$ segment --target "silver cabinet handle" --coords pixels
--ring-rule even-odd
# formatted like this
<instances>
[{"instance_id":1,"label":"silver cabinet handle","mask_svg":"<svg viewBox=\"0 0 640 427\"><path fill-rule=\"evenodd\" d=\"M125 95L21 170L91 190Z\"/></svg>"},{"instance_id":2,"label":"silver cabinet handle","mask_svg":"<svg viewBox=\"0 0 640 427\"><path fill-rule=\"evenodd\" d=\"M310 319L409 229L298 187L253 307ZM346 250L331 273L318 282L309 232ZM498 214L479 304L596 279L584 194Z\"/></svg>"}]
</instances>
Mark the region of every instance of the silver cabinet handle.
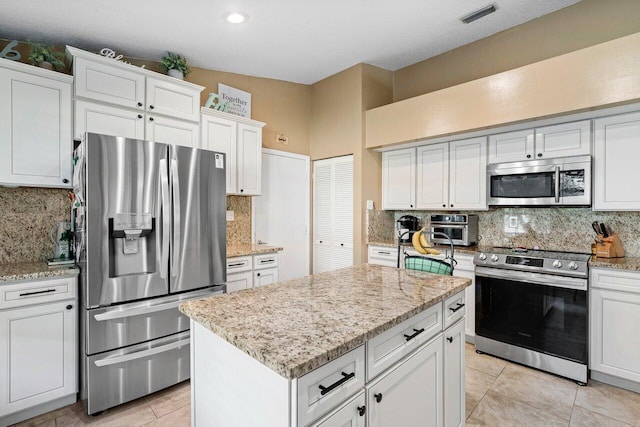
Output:
<instances>
[{"instance_id":1,"label":"silver cabinet handle","mask_svg":"<svg viewBox=\"0 0 640 427\"><path fill-rule=\"evenodd\" d=\"M171 159L172 188L173 194L173 256L171 270L172 268L172 276L177 276L179 263L180 251L180 226L181 222L180 215L180 192L179 183L178 164L176 159Z\"/></svg>"},{"instance_id":2,"label":"silver cabinet handle","mask_svg":"<svg viewBox=\"0 0 640 427\"><path fill-rule=\"evenodd\" d=\"M161 259L160 276L162 278L166 278L168 268L169 252L170 213L170 207L169 209L170 200L168 174L167 167L167 159L161 159L159 164L161 191L161 208L162 222L161 237L161 250L159 251Z\"/></svg>"},{"instance_id":3,"label":"silver cabinet handle","mask_svg":"<svg viewBox=\"0 0 640 427\"><path fill-rule=\"evenodd\" d=\"M119 356L102 359L94 362L97 367L101 367L108 366L145 358L163 352L190 344L190 339L185 339L176 342L150 349Z\"/></svg>"}]
</instances>

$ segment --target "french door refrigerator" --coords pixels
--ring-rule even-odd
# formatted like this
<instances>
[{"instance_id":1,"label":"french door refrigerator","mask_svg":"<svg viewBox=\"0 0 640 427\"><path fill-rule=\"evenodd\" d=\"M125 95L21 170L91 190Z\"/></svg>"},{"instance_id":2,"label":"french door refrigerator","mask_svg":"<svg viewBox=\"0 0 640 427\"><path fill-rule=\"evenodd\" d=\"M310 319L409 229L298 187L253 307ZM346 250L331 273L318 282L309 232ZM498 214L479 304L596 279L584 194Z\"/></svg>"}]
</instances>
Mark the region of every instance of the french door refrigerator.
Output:
<instances>
[{"instance_id":1,"label":"french door refrigerator","mask_svg":"<svg viewBox=\"0 0 640 427\"><path fill-rule=\"evenodd\" d=\"M223 154L186 147L89 133L81 145L79 167L74 180L81 204L76 219L81 289L81 397L90 415L188 379L190 374L189 346L190 338L188 318L178 311L179 302L224 292L226 279L226 226L225 159Z\"/></svg>"}]
</instances>

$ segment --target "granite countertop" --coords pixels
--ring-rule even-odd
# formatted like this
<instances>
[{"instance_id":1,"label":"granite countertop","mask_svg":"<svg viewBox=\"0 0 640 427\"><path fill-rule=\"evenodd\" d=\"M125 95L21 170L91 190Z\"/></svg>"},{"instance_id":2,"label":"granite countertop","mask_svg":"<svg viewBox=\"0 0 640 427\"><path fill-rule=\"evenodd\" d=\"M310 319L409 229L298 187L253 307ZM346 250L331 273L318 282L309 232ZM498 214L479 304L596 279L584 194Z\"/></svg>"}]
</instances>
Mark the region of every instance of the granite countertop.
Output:
<instances>
[{"instance_id":1,"label":"granite countertop","mask_svg":"<svg viewBox=\"0 0 640 427\"><path fill-rule=\"evenodd\" d=\"M479 246L475 245L467 247L463 246L454 246L454 253L474 254L479 248ZM368 241L367 244L369 245L389 247L397 248L397 241ZM433 248L437 249L443 252L450 249L450 245L433 245ZM409 248L414 248L411 242L402 244L402 247Z\"/></svg>"},{"instance_id":2,"label":"granite countertop","mask_svg":"<svg viewBox=\"0 0 640 427\"><path fill-rule=\"evenodd\" d=\"M277 252L283 250L283 247L262 245L250 244L231 244L227 246L227 258L242 256L254 255L261 254Z\"/></svg>"},{"instance_id":3,"label":"granite countertop","mask_svg":"<svg viewBox=\"0 0 640 427\"><path fill-rule=\"evenodd\" d=\"M79 269L75 266L49 267L46 262L25 262L23 263L0 264L0 283L22 280L31 280L40 279L63 276L74 276L79 274Z\"/></svg>"},{"instance_id":4,"label":"granite countertop","mask_svg":"<svg viewBox=\"0 0 640 427\"><path fill-rule=\"evenodd\" d=\"M589 262L589 268L604 268L635 271L640 271L640 257L609 258L600 258L593 256Z\"/></svg>"},{"instance_id":5,"label":"granite countertop","mask_svg":"<svg viewBox=\"0 0 640 427\"><path fill-rule=\"evenodd\" d=\"M467 279L369 264L355 266L234 293L185 302L180 305L180 311L282 376L288 378L297 378L357 347L373 337L469 286L472 282Z\"/></svg>"}]
</instances>

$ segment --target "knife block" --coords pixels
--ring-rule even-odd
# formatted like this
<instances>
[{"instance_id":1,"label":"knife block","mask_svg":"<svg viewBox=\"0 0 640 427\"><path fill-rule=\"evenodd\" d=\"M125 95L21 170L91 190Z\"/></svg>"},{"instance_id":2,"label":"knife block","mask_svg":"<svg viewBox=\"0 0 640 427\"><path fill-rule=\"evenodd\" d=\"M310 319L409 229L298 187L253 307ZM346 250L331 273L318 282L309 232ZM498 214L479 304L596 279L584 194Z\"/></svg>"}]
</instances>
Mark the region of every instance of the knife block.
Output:
<instances>
[{"instance_id":1,"label":"knife block","mask_svg":"<svg viewBox=\"0 0 640 427\"><path fill-rule=\"evenodd\" d=\"M603 243L596 243L596 251L595 255L600 258L620 258L626 256L621 242L617 234L618 233L614 233L608 237L600 237Z\"/></svg>"}]
</instances>

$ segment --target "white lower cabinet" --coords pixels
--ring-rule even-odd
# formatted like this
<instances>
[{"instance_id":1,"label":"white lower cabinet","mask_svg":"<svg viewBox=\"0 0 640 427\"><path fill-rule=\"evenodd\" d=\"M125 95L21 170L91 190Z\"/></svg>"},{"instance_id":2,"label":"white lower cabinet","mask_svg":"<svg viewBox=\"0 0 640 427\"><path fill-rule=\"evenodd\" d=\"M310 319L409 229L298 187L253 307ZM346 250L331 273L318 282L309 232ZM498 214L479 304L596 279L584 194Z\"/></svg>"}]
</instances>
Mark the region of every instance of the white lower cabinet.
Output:
<instances>
[{"instance_id":1,"label":"white lower cabinet","mask_svg":"<svg viewBox=\"0 0 640 427\"><path fill-rule=\"evenodd\" d=\"M444 427L465 426L465 395L464 391L465 379L465 325L464 320L460 320L444 332L443 336L444 354L444 359L446 362L444 365L444 400Z\"/></svg>"},{"instance_id":2,"label":"white lower cabinet","mask_svg":"<svg viewBox=\"0 0 640 427\"><path fill-rule=\"evenodd\" d=\"M365 427L366 415L366 410L365 395L363 391L345 404L335 410L318 422L311 425L313 427L331 427L335 426L346 427Z\"/></svg>"},{"instance_id":3,"label":"white lower cabinet","mask_svg":"<svg viewBox=\"0 0 640 427\"><path fill-rule=\"evenodd\" d=\"M637 332L637 326L640 322L640 273L636 272L605 269L592 269L590 283L590 359L589 366L592 378L618 386L640 392L640 336Z\"/></svg>"},{"instance_id":4,"label":"white lower cabinet","mask_svg":"<svg viewBox=\"0 0 640 427\"><path fill-rule=\"evenodd\" d=\"M256 287L268 285L274 283L278 281L278 268L269 268L265 269L254 271L254 286Z\"/></svg>"},{"instance_id":5,"label":"white lower cabinet","mask_svg":"<svg viewBox=\"0 0 640 427\"><path fill-rule=\"evenodd\" d=\"M443 396L443 355L442 336L440 335L433 340L426 344L374 383L366 387L367 391L368 413L368 427L401 426L405 427L432 426L443 426L442 406Z\"/></svg>"},{"instance_id":6,"label":"white lower cabinet","mask_svg":"<svg viewBox=\"0 0 640 427\"><path fill-rule=\"evenodd\" d=\"M254 287L264 286L279 281L277 257L277 253L260 254L227 258L227 293L237 292L237 291Z\"/></svg>"},{"instance_id":7,"label":"white lower cabinet","mask_svg":"<svg viewBox=\"0 0 640 427\"><path fill-rule=\"evenodd\" d=\"M228 274L227 279L227 293L237 292L237 291L245 289L249 289L253 287L253 272L249 271L250 272L244 272L238 273Z\"/></svg>"},{"instance_id":8,"label":"white lower cabinet","mask_svg":"<svg viewBox=\"0 0 640 427\"><path fill-rule=\"evenodd\" d=\"M75 278L29 282L5 285L1 291L0 315L0 425L7 425L74 402L78 387L77 375L78 365L78 336L77 301L75 289ZM62 404L52 407L46 405L64 398L68 399Z\"/></svg>"}]
</instances>

